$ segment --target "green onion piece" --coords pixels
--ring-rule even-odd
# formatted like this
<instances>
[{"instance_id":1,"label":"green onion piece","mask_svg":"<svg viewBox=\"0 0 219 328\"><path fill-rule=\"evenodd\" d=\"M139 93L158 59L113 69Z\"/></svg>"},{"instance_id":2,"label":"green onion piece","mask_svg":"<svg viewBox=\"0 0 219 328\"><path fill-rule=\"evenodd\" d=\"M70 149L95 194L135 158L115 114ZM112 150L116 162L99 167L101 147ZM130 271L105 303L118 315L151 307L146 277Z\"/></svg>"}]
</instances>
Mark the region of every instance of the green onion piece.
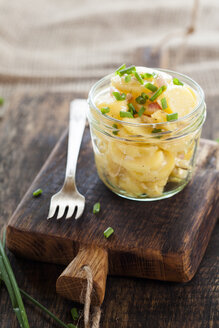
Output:
<instances>
[{"instance_id":1,"label":"green onion piece","mask_svg":"<svg viewBox=\"0 0 219 328\"><path fill-rule=\"evenodd\" d=\"M118 69L117 69L115 73L116 75L119 74L120 71L126 68L126 64L121 65Z\"/></svg>"},{"instance_id":2,"label":"green onion piece","mask_svg":"<svg viewBox=\"0 0 219 328\"><path fill-rule=\"evenodd\" d=\"M22 299L19 288L18 286L13 272L8 258L6 254L2 244L0 240L0 276L1 280L3 280L5 284L9 294L11 300L12 306L19 322L20 326L21 327L25 328L29 328L29 325L26 313Z\"/></svg>"},{"instance_id":3,"label":"green onion piece","mask_svg":"<svg viewBox=\"0 0 219 328\"><path fill-rule=\"evenodd\" d=\"M142 106L138 112L138 116L141 117L143 114L145 110L146 109Z\"/></svg>"},{"instance_id":4,"label":"green onion piece","mask_svg":"<svg viewBox=\"0 0 219 328\"><path fill-rule=\"evenodd\" d=\"M78 313L77 308L73 307L71 310L71 313L73 320L77 320L79 318L79 314Z\"/></svg>"},{"instance_id":5,"label":"green onion piece","mask_svg":"<svg viewBox=\"0 0 219 328\"><path fill-rule=\"evenodd\" d=\"M140 83L141 84L143 85L144 83L140 75L136 72L134 74L136 78Z\"/></svg>"},{"instance_id":6,"label":"green onion piece","mask_svg":"<svg viewBox=\"0 0 219 328\"><path fill-rule=\"evenodd\" d=\"M133 118L133 116L131 112L120 111L120 117L124 117L122 118L126 117L129 118Z\"/></svg>"},{"instance_id":7,"label":"green onion piece","mask_svg":"<svg viewBox=\"0 0 219 328\"><path fill-rule=\"evenodd\" d=\"M122 101L126 99L126 97L125 93L120 94L119 92L114 92L111 94L113 94L117 101Z\"/></svg>"},{"instance_id":8,"label":"green onion piece","mask_svg":"<svg viewBox=\"0 0 219 328\"><path fill-rule=\"evenodd\" d=\"M70 323L66 325L68 326L66 327L71 328L78 328L78 327L71 323Z\"/></svg>"},{"instance_id":9,"label":"green onion piece","mask_svg":"<svg viewBox=\"0 0 219 328\"><path fill-rule=\"evenodd\" d=\"M219 143L219 138L217 138L216 141L217 142Z\"/></svg>"},{"instance_id":10,"label":"green onion piece","mask_svg":"<svg viewBox=\"0 0 219 328\"><path fill-rule=\"evenodd\" d=\"M160 129L154 128L152 131L152 133L158 133L162 131L162 129Z\"/></svg>"},{"instance_id":11,"label":"green onion piece","mask_svg":"<svg viewBox=\"0 0 219 328\"><path fill-rule=\"evenodd\" d=\"M100 212L100 203L98 202L94 204L93 209L93 213L95 214Z\"/></svg>"},{"instance_id":12,"label":"green onion piece","mask_svg":"<svg viewBox=\"0 0 219 328\"><path fill-rule=\"evenodd\" d=\"M167 102L165 97L161 99L162 110L163 109L164 110L168 107Z\"/></svg>"},{"instance_id":13,"label":"green onion piece","mask_svg":"<svg viewBox=\"0 0 219 328\"><path fill-rule=\"evenodd\" d=\"M173 121L178 119L178 113L170 113L172 114L168 114L166 115L167 121Z\"/></svg>"},{"instance_id":14,"label":"green onion piece","mask_svg":"<svg viewBox=\"0 0 219 328\"><path fill-rule=\"evenodd\" d=\"M146 88L153 92L157 91L158 88L153 84L149 83L147 83L145 84L145 88Z\"/></svg>"},{"instance_id":15,"label":"green onion piece","mask_svg":"<svg viewBox=\"0 0 219 328\"><path fill-rule=\"evenodd\" d=\"M119 71L118 74L121 76L125 74L130 74L134 71L136 71L136 67L133 65L131 66L126 68Z\"/></svg>"},{"instance_id":16,"label":"green onion piece","mask_svg":"<svg viewBox=\"0 0 219 328\"><path fill-rule=\"evenodd\" d=\"M108 107L102 107L101 110L102 114L106 114L106 113L110 112L110 108Z\"/></svg>"},{"instance_id":17,"label":"green onion piece","mask_svg":"<svg viewBox=\"0 0 219 328\"><path fill-rule=\"evenodd\" d=\"M134 116L136 113L137 115L137 112L134 106L132 106L134 105L130 103L128 104L129 112L132 112L130 113Z\"/></svg>"},{"instance_id":18,"label":"green onion piece","mask_svg":"<svg viewBox=\"0 0 219 328\"><path fill-rule=\"evenodd\" d=\"M184 85L181 81L176 78L175 79L174 77L173 82L175 85L179 85L183 86Z\"/></svg>"},{"instance_id":19,"label":"green onion piece","mask_svg":"<svg viewBox=\"0 0 219 328\"><path fill-rule=\"evenodd\" d=\"M33 196L36 197L37 197L43 193L42 189L38 188L40 189L38 189L33 192Z\"/></svg>"},{"instance_id":20,"label":"green onion piece","mask_svg":"<svg viewBox=\"0 0 219 328\"><path fill-rule=\"evenodd\" d=\"M164 85L160 87L150 99L152 101L153 101L161 95L161 94L168 88Z\"/></svg>"},{"instance_id":21,"label":"green onion piece","mask_svg":"<svg viewBox=\"0 0 219 328\"><path fill-rule=\"evenodd\" d=\"M147 79L153 78L153 74L148 73L144 73L144 78Z\"/></svg>"},{"instance_id":22,"label":"green onion piece","mask_svg":"<svg viewBox=\"0 0 219 328\"><path fill-rule=\"evenodd\" d=\"M107 238L111 237L109 236L112 235L114 232L113 228L109 227L104 231L104 236Z\"/></svg>"},{"instance_id":23,"label":"green onion piece","mask_svg":"<svg viewBox=\"0 0 219 328\"><path fill-rule=\"evenodd\" d=\"M112 127L116 130L114 130L111 132L115 135L117 135L119 131L118 130L118 125L117 124L113 124Z\"/></svg>"},{"instance_id":24,"label":"green onion piece","mask_svg":"<svg viewBox=\"0 0 219 328\"><path fill-rule=\"evenodd\" d=\"M0 97L0 105L1 107L4 103L4 98Z\"/></svg>"},{"instance_id":25,"label":"green onion piece","mask_svg":"<svg viewBox=\"0 0 219 328\"><path fill-rule=\"evenodd\" d=\"M149 98L147 94L143 92L142 92L140 96L139 96L135 99L137 103L141 104L145 104L146 100Z\"/></svg>"},{"instance_id":26,"label":"green onion piece","mask_svg":"<svg viewBox=\"0 0 219 328\"><path fill-rule=\"evenodd\" d=\"M125 78L125 82L127 83L131 81L131 75L126 75Z\"/></svg>"}]
</instances>

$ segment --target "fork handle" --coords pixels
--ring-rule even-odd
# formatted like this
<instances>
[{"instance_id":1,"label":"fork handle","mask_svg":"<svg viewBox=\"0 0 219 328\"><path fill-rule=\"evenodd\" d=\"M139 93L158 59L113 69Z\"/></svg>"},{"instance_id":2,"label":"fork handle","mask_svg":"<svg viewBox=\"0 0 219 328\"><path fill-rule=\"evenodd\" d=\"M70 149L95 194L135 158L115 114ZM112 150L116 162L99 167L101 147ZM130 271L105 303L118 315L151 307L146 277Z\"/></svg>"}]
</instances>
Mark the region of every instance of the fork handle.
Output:
<instances>
[{"instance_id":1,"label":"fork handle","mask_svg":"<svg viewBox=\"0 0 219 328\"><path fill-rule=\"evenodd\" d=\"M85 302L85 298L87 286L87 279L86 272L84 269L85 266L89 267L93 280L93 289L91 295L91 304L95 306L102 304L104 298L105 292L107 275L108 271L108 254L106 250L96 247L81 247L76 257L68 266L58 278L56 284L56 291L64 297L72 300L78 302L83 303Z\"/></svg>"},{"instance_id":2,"label":"fork handle","mask_svg":"<svg viewBox=\"0 0 219 328\"><path fill-rule=\"evenodd\" d=\"M86 110L88 105L87 104L86 100L80 99L76 99L70 103L70 117L69 126L68 149L67 157L66 174L66 180L69 178L73 178L70 180L74 180L75 178L77 162L79 152L82 138L85 126L86 118Z\"/></svg>"}]
</instances>

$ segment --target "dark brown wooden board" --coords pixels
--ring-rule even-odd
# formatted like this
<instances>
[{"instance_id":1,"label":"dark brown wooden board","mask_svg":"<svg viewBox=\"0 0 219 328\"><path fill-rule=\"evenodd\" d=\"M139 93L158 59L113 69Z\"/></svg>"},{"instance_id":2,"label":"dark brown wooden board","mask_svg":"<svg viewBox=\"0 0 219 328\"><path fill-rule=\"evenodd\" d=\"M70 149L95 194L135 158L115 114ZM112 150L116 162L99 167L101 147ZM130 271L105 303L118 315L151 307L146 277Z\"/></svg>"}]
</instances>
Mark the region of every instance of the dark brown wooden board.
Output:
<instances>
[{"instance_id":1,"label":"dark brown wooden board","mask_svg":"<svg viewBox=\"0 0 219 328\"><path fill-rule=\"evenodd\" d=\"M216 168L217 163L216 156L218 147L216 143L205 140L201 140L197 160L198 166L193 179L183 191L169 199L153 202L137 202L123 199L109 191L98 178L94 162L89 132L86 128L78 163L77 180L79 191L86 196L86 207L83 216L78 220L53 219L46 221L51 196L59 190L64 181L67 143L67 133L64 134L21 202L10 221L7 230L7 246L14 252L27 258L60 264L69 264L76 255L81 246L96 246L107 250L109 259L109 274L116 275L122 275L183 282L188 281L193 277L203 256L216 221L219 208L219 197L218 188L219 174ZM108 239L104 238L103 231L109 226L114 227L115 233ZM97 216L92 213L93 204L98 201L101 205L101 211ZM43 195L38 198L33 198L32 193L37 188L43 188Z\"/></svg>"},{"instance_id":2,"label":"dark brown wooden board","mask_svg":"<svg viewBox=\"0 0 219 328\"><path fill-rule=\"evenodd\" d=\"M190 282L184 283L167 282L143 279L114 276L108 276L106 294L102 307L101 324L102 328L186 328L213 328L218 326L218 274L219 224L217 224L213 232L204 257L195 276ZM13 98L3 119L0 123L0 197L1 201L0 212L0 227L6 224L35 176L38 172L66 126L68 121L69 102L75 97L87 96L83 95L56 93L29 94L14 94ZM83 307L57 295L55 289L56 280L64 269L61 265L42 263L18 257L9 251L7 252L19 286L37 299L66 323L71 322L70 309L75 305L81 312ZM208 111L208 117L203 129L202 135L206 138L213 139L218 138L218 105L219 98L214 95L209 95L206 100ZM18 323L12 309L10 299L5 288L1 285L0 294L0 328L18 328ZM24 299L31 327L40 328L59 327L55 323ZM78 324L80 328L84 327L82 318ZM213 156L212 162L214 167L215 156Z\"/></svg>"}]
</instances>

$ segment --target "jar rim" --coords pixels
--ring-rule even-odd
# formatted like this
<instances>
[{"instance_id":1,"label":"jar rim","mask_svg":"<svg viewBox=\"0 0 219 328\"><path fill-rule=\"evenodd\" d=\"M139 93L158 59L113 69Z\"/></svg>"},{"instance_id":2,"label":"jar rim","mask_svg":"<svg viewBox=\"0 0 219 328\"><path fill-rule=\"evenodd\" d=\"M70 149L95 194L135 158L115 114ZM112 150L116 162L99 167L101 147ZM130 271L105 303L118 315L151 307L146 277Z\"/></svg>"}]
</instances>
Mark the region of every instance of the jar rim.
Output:
<instances>
[{"instance_id":1,"label":"jar rim","mask_svg":"<svg viewBox=\"0 0 219 328\"><path fill-rule=\"evenodd\" d=\"M150 68L150 69L163 72L169 74L174 78L175 77L180 77L181 80L191 86L193 85L195 87L195 91L198 93L199 97L199 101L198 103L193 110L193 111L186 115L173 121L149 123L138 123L122 121L120 120L104 114L104 118L112 122L113 123L118 123L127 126L140 127L138 126L144 127L148 127L154 125L158 126L159 125L167 125L176 124L177 122L181 122L188 119L198 112L199 108L203 106L204 106L204 101L205 99L203 90L198 83L188 76L184 74L171 70L167 69L155 68ZM115 73L111 73L102 78L95 83L91 88L88 95L88 104L96 111L99 116L103 116L103 115L99 109L96 105L93 98L93 95L97 88L106 81L110 79L113 75Z\"/></svg>"}]
</instances>

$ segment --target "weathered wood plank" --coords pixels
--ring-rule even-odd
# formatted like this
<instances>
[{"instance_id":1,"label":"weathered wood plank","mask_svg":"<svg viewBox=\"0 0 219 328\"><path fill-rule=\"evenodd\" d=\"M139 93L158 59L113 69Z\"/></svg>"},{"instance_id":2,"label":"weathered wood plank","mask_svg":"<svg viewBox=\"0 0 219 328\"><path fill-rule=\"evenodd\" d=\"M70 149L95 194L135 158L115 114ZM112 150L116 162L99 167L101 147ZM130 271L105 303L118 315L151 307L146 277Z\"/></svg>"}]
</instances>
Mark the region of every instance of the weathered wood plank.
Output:
<instances>
[{"instance_id":1,"label":"weathered wood plank","mask_svg":"<svg viewBox=\"0 0 219 328\"><path fill-rule=\"evenodd\" d=\"M145 327L155 328L159 327L182 328L203 328L214 327L218 326L217 309L218 292L217 287L217 277L218 267L217 258L219 246L219 224L214 231L205 255L196 275L191 282L184 284L162 282L150 280L120 277L108 277L106 296L102 308L101 327L120 328ZM0 214L0 225L6 222L39 170L67 124L68 104L73 95L47 94L33 97L27 96L15 97L4 119L0 124L0 175L0 197L1 201ZM55 292L55 281L64 268L58 265L39 263L33 261L21 259L9 254L19 285L40 301L67 323L71 321L70 310L73 305L70 301L61 298ZM5 328L13 328L18 327L17 321L11 309L10 301L4 288L1 288L0 309L0 327ZM203 137L217 138L218 129L214 128L217 123L215 119L217 107L212 97L208 97L207 104L210 114L204 129ZM31 327L59 327L30 305L26 305ZM31 129L36 123L40 126L36 129ZM48 100L53 104L48 109ZM37 109L37 120L35 111Z\"/></svg>"}]
</instances>

